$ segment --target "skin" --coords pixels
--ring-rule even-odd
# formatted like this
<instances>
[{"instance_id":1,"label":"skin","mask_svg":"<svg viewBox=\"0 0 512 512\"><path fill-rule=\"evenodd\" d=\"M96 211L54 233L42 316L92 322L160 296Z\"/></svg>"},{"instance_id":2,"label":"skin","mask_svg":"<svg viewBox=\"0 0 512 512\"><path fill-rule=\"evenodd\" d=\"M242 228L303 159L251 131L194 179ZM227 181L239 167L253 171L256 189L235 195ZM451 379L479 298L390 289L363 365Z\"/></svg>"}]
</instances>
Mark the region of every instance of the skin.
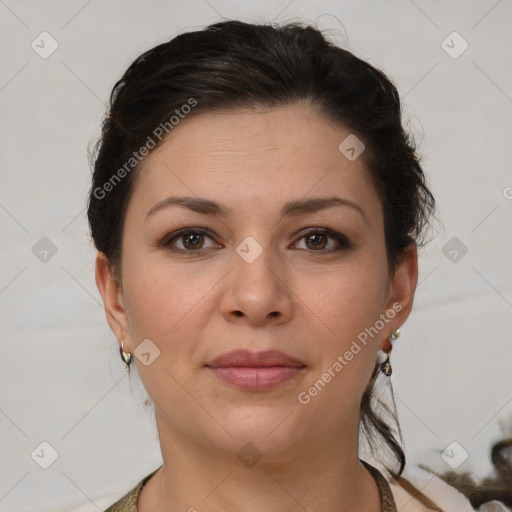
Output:
<instances>
[{"instance_id":1,"label":"skin","mask_svg":"<svg viewBox=\"0 0 512 512\"><path fill-rule=\"evenodd\" d=\"M164 464L141 490L139 511L264 511L301 510L329 512L343 510L380 511L379 491L373 478L358 459L359 404L380 349L389 350L389 335L406 321L411 309L417 280L417 250L411 244L395 274L390 274L386 257L382 206L361 156L351 162L337 148L351 130L325 120L311 106L296 104L274 109L198 114L185 119L145 160L134 184L123 229L121 277L117 283L103 254L96 256L96 281L103 299L107 318L120 346L124 339L126 352L133 352L142 341L150 338L161 354L147 367L135 356L135 364L154 406ZM294 378L268 391L244 391L217 378L204 364L220 354L241 347L256 351L275 348L300 359L307 367ZM296 398L313 385L362 332L398 303L403 307L306 406ZM169 196L192 196L216 200L234 211L225 217L201 214L178 206L163 208L146 218L149 209ZM288 200L337 196L356 203L363 213L350 206L337 206L292 217L280 217L279 211ZM158 246L161 239L184 227L208 229L212 235L191 239L183 236L167 247ZM235 250L250 235L262 247L262 254L249 264ZM316 246L306 235L317 234L314 228L328 228L348 237L351 247L340 246L335 238L320 236ZM250 468L236 455L250 441L263 456Z\"/></svg>"}]
</instances>

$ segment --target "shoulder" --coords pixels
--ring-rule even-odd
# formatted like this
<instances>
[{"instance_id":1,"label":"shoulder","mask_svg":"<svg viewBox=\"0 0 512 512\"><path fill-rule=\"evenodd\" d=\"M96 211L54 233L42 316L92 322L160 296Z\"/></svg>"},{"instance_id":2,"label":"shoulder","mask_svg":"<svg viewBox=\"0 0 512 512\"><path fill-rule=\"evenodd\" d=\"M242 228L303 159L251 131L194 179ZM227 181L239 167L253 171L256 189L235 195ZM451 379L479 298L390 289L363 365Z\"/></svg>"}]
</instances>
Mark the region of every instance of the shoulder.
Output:
<instances>
[{"instance_id":1,"label":"shoulder","mask_svg":"<svg viewBox=\"0 0 512 512\"><path fill-rule=\"evenodd\" d=\"M422 504L418 499L414 497L408 483L412 484L415 487L445 512L476 512L469 500L460 492L435 475L417 466L407 466L402 476L405 480L404 484L391 479L387 479L396 503L397 509L403 512L429 512L435 510Z\"/></svg>"},{"instance_id":2,"label":"shoulder","mask_svg":"<svg viewBox=\"0 0 512 512\"><path fill-rule=\"evenodd\" d=\"M132 489L126 494L108 508L103 512L138 512L137 504L140 493L142 489L145 484L158 469L146 476Z\"/></svg>"}]
</instances>

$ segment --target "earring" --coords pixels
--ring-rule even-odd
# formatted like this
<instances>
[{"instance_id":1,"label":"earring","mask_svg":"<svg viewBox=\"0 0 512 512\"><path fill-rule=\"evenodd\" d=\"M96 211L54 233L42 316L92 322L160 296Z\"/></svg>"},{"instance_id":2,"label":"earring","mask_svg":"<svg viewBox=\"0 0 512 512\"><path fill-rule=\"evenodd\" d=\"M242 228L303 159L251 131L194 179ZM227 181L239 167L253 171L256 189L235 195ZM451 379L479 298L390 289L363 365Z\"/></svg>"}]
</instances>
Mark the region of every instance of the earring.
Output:
<instances>
[{"instance_id":1,"label":"earring","mask_svg":"<svg viewBox=\"0 0 512 512\"><path fill-rule=\"evenodd\" d=\"M390 363L389 360L389 354L388 352L386 360L382 363L381 370L387 377L391 376L392 372L392 368Z\"/></svg>"},{"instance_id":2,"label":"earring","mask_svg":"<svg viewBox=\"0 0 512 512\"><path fill-rule=\"evenodd\" d=\"M121 359L125 362L126 366L126 371L130 373L130 366L132 359L132 355L133 354L124 352L124 340L123 340L121 345L120 350Z\"/></svg>"},{"instance_id":3,"label":"earring","mask_svg":"<svg viewBox=\"0 0 512 512\"><path fill-rule=\"evenodd\" d=\"M391 351L391 348L387 354L386 360L382 363L381 370L387 377L391 376L392 372L392 368L389 360ZM396 340L400 335L400 333L399 329L397 329L391 334L389 342L392 346L392 342Z\"/></svg>"}]
</instances>

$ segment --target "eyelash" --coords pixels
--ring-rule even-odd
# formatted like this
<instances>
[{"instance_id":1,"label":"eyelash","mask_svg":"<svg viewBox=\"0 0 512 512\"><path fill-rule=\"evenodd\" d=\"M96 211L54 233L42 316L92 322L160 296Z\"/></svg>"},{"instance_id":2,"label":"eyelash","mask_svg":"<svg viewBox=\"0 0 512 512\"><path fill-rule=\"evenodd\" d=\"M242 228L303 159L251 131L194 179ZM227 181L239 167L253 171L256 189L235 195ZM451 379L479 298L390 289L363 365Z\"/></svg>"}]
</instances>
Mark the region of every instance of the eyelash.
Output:
<instances>
[{"instance_id":1,"label":"eyelash","mask_svg":"<svg viewBox=\"0 0 512 512\"><path fill-rule=\"evenodd\" d=\"M209 233L209 231L203 228L184 228L164 237L158 245L170 251L186 254L193 254L203 252L212 248L194 250L180 249L172 246L173 241L177 239L181 239L190 234L197 234L207 236L213 240L213 237ZM318 254L336 252L352 248L352 244L346 236L329 229L323 228L314 228L302 235L299 239L299 241L313 234L321 234L336 240L339 245L339 248L329 249L312 250L306 249L298 249L313 253L320 253Z\"/></svg>"}]
</instances>

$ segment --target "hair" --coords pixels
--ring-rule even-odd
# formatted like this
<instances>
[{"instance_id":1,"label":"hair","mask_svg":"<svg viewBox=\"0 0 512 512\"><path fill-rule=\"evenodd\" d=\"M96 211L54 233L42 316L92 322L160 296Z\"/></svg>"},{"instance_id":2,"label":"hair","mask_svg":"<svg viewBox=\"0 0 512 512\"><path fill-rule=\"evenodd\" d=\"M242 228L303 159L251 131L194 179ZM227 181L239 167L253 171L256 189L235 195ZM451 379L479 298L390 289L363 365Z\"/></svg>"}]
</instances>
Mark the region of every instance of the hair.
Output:
<instances>
[{"instance_id":1,"label":"hair","mask_svg":"<svg viewBox=\"0 0 512 512\"><path fill-rule=\"evenodd\" d=\"M330 122L348 129L364 143L365 149L361 155L382 204L387 258L390 274L395 271L410 244L424 246L426 226L435 209L435 200L428 187L413 137L403 128L400 98L396 87L383 72L325 38L321 31L312 26L299 23L257 25L235 21L214 23L202 30L182 34L147 51L134 60L113 88L108 109L103 121L101 135L90 155L93 172L88 208L88 218L94 244L107 258L114 278L120 278L123 223L142 155L146 155L184 118L218 110L274 108L300 103L308 105ZM379 402L373 394L380 366L377 362L361 401L360 424L369 441L379 435L398 463L398 471L385 466L389 474L399 480L405 465L405 455L391 428L373 407Z\"/></svg>"},{"instance_id":2,"label":"hair","mask_svg":"<svg viewBox=\"0 0 512 512\"><path fill-rule=\"evenodd\" d=\"M506 507L512 508L512 436L496 442L491 446L490 455L491 461L494 467L494 475L490 475L486 477L479 483L475 482L469 471L459 473L452 470L440 474L423 465L422 468L429 471L442 479L447 483L457 489L467 497L474 508L478 509L485 503L495 500L502 503Z\"/></svg>"}]
</instances>

